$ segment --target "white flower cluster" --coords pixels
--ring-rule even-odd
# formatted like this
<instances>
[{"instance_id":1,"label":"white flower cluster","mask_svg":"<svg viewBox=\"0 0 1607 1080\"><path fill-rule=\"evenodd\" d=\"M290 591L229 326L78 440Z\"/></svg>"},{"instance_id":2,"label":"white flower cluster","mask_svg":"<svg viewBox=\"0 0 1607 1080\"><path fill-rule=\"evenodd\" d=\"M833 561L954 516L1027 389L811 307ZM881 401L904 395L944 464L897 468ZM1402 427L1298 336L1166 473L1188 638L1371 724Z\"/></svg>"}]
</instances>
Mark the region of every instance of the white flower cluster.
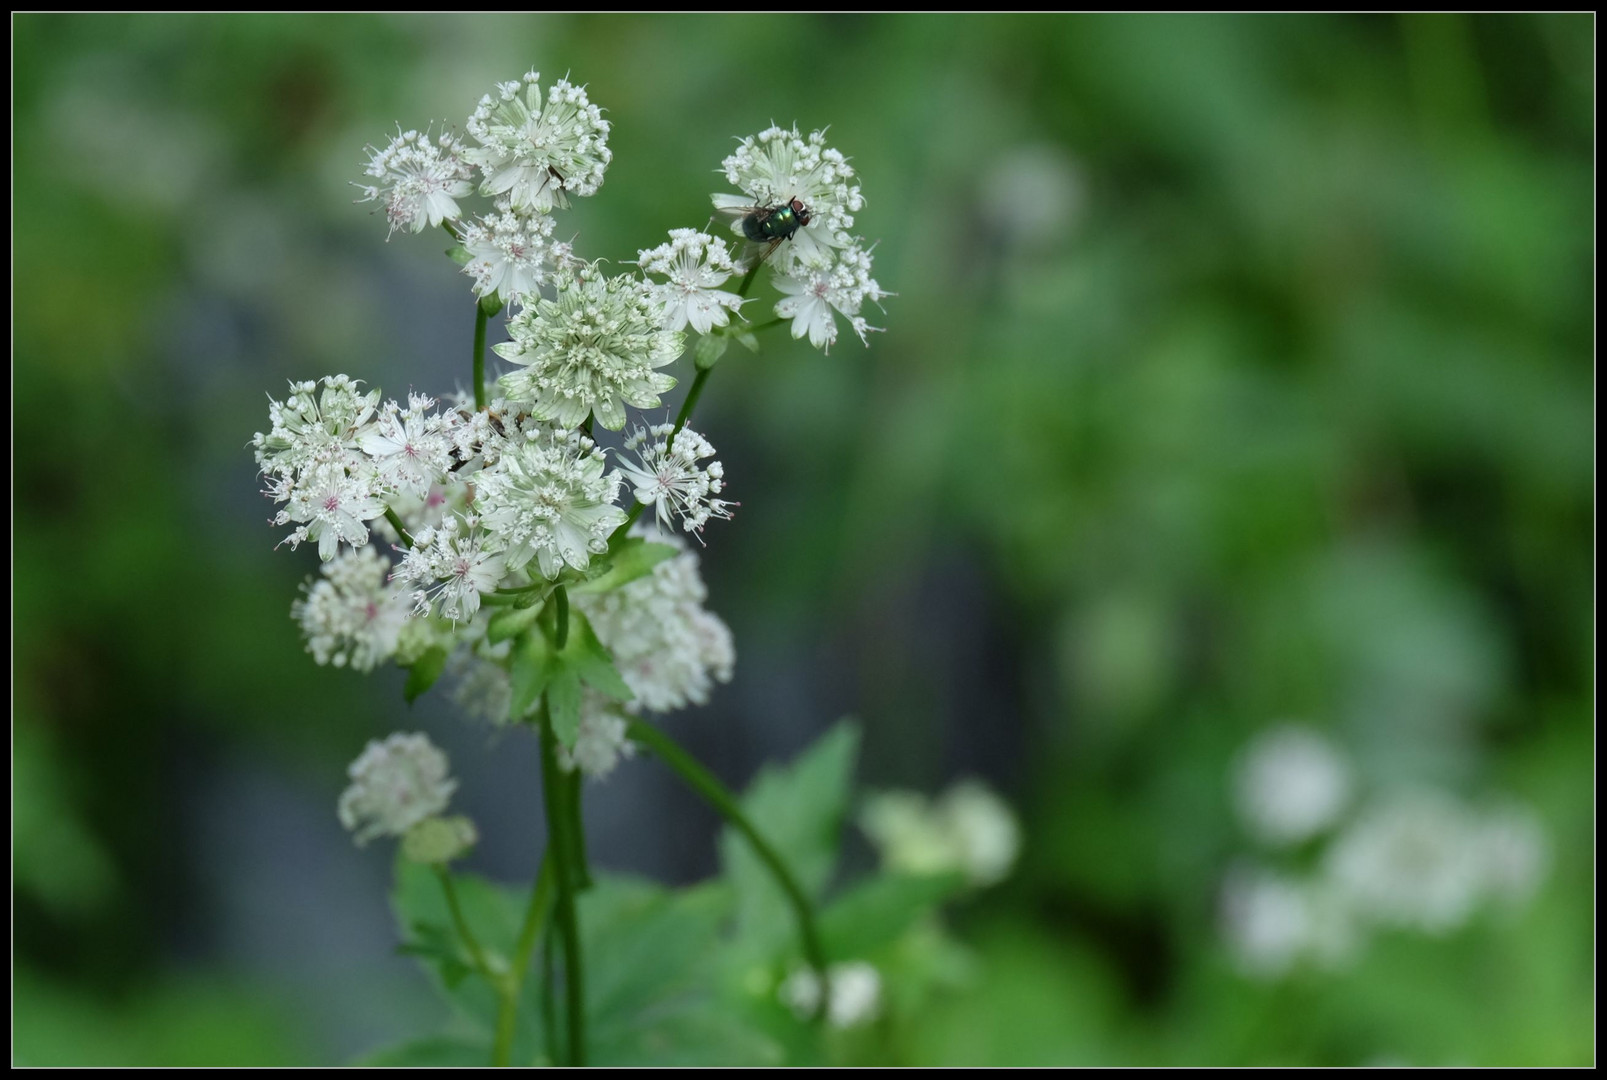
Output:
<instances>
[{"instance_id":1,"label":"white flower cluster","mask_svg":"<svg viewBox=\"0 0 1607 1080\"><path fill-rule=\"evenodd\" d=\"M879 1015L881 1008L882 986L880 974L874 966L861 960L834 964L825 969L830 990L826 1020L832 1027L840 1029L852 1028L871 1022ZM820 1006L821 980L815 972L805 967L792 972L778 987L778 998L800 1019L809 1019Z\"/></svg>"},{"instance_id":2,"label":"white flower cluster","mask_svg":"<svg viewBox=\"0 0 1607 1080\"><path fill-rule=\"evenodd\" d=\"M415 233L459 219L461 212L456 200L470 195L473 189L470 167L457 140L446 131L433 140L428 132L398 130L398 135L383 149L369 148L371 156L364 173L379 182L359 187L365 192L362 201L383 201L391 233L402 228Z\"/></svg>"},{"instance_id":3,"label":"white flower cluster","mask_svg":"<svg viewBox=\"0 0 1607 1080\"><path fill-rule=\"evenodd\" d=\"M725 623L702 606L708 595L700 574L697 554L683 549L681 553L657 564L649 574L618 589L596 596L578 596L574 601L589 620L601 643L610 650L618 671L635 698L630 707L660 713L707 702L714 683L731 680L735 658L731 634Z\"/></svg>"},{"instance_id":4,"label":"white flower cluster","mask_svg":"<svg viewBox=\"0 0 1607 1080\"><path fill-rule=\"evenodd\" d=\"M1221 912L1224 935L1242 971L1253 978L1278 979L1303 966L1330 968L1351 960L1373 929L1400 929L1442 935L1462 926L1487 902L1516 909L1529 899L1547 872L1548 848L1545 831L1531 810L1512 804L1481 810L1443 791L1407 787L1384 793L1365 803L1335 837L1320 847L1315 871L1281 873L1247 861L1233 868L1223 885ZM1313 842L1340 823L1355 787L1349 762L1329 741L1311 730L1287 726L1262 734L1237 761L1234 776L1238 805L1248 832L1273 849Z\"/></svg>"},{"instance_id":5,"label":"white flower cluster","mask_svg":"<svg viewBox=\"0 0 1607 1080\"><path fill-rule=\"evenodd\" d=\"M507 195L514 210L530 209L540 212L567 207L566 192L586 197L597 192L612 154L606 143L611 124L601 118L601 110L590 102L584 89L558 78L543 96L538 72L530 71L520 80L499 84L495 93L484 96L468 120L467 132L482 145L466 151L464 156L484 173L483 195Z\"/></svg>"},{"instance_id":6,"label":"white flower cluster","mask_svg":"<svg viewBox=\"0 0 1607 1080\"><path fill-rule=\"evenodd\" d=\"M594 779L606 778L622 759L634 756L636 746L627 739L627 718L621 714L618 704L589 689L584 692L581 711L581 720L574 747L559 747L559 764L567 771L577 770Z\"/></svg>"},{"instance_id":7,"label":"white flower cluster","mask_svg":"<svg viewBox=\"0 0 1607 1080\"><path fill-rule=\"evenodd\" d=\"M348 769L351 785L339 796L338 813L342 826L352 831L359 846L378 836L401 837L422 821L442 814L458 784L450 778L447 758L425 735L395 733L382 742L372 740Z\"/></svg>"},{"instance_id":8,"label":"white flower cluster","mask_svg":"<svg viewBox=\"0 0 1607 1080\"><path fill-rule=\"evenodd\" d=\"M639 252L638 264L645 274L665 276L668 281L651 286L664 309L664 329L679 331L690 325L697 333L707 335L713 328L728 326L730 314L739 310L744 300L735 294L718 288L737 272L725 241L698 230L682 228L670 231L671 242Z\"/></svg>"},{"instance_id":9,"label":"white flower cluster","mask_svg":"<svg viewBox=\"0 0 1607 1080\"><path fill-rule=\"evenodd\" d=\"M860 312L866 301L879 302L888 295L871 276L871 249L849 232L864 201L852 167L841 153L825 145L825 131L802 135L796 126L788 130L775 126L740 141L738 149L722 162L726 180L744 194L716 193L712 197L715 208L738 215L731 230L745 236L743 220L750 212L802 207L799 229L779 244L769 260L777 289L785 294L775 307L777 316L790 320L793 338L808 336L813 346L829 350L838 335L836 315L841 314L863 342L872 328Z\"/></svg>"},{"instance_id":10,"label":"white flower cluster","mask_svg":"<svg viewBox=\"0 0 1607 1080\"><path fill-rule=\"evenodd\" d=\"M960 873L975 887L995 884L1009 874L1020 848L1019 825L1007 804L978 780L959 781L934 802L913 791L886 791L868 799L859 817L860 826L880 852L884 867L909 874Z\"/></svg>"},{"instance_id":11,"label":"white flower cluster","mask_svg":"<svg viewBox=\"0 0 1607 1080\"><path fill-rule=\"evenodd\" d=\"M730 519L732 503L709 496L719 494L724 488L724 469L718 460L703 466L698 462L716 452L708 440L688 427L676 433L673 424L663 424L646 429L638 428L624 441L625 450L637 453L639 465L623 464L620 469L625 480L632 485L637 502L654 508L656 522L662 527L670 527L673 517L680 516L684 531L700 533L710 517Z\"/></svg>"},{"instance_id":12,"label":"white flower cluster","mask_svg":"<svg viewBox=\"0 0 1607 1080\"><path fill-rule=\"evenodd\" d=\"M306 597L292 604L292 617L298 622L317 663L369 672L395 654L408 611L407 594L390 582L391 564L376 548L366 547L344 552L322 566L322 579L305 587Z\"/></svg>"},{"instance_id":13,"label":"white flower cluster","mask_svg":"<svg viewBox=\"0 0 1607 1080\"><path fill-rule=\"evenodd\" d=\"M592 555L607 551L608 537L626 521L626 512L613 505L621 484L617 473L605 473L606 460L590 439L573 430L528 430L523 437L510 440L491 467L478 474L476 503L486 529L499 538L507 570L521 570L534 558L544 578L555 578L565 565L585 571Z\"/></svg>"},{"instance_id":14,"label":"white flower cluster","mask_svg":"<svg viewBox=\"0 0 1607 1080\"><path fill-rule=\"evenodd\" d=\"M462 244L469 258L462 270L472 278L475 294L481 297L495 296L505 303L522 302L521 297L534 293L552 281L556 272L570 267L573 259L570 244L551 240L556 223L549 215L516 211L504 203L499 203L495 212L463 225Z\"/></svg>"}]
</instances>

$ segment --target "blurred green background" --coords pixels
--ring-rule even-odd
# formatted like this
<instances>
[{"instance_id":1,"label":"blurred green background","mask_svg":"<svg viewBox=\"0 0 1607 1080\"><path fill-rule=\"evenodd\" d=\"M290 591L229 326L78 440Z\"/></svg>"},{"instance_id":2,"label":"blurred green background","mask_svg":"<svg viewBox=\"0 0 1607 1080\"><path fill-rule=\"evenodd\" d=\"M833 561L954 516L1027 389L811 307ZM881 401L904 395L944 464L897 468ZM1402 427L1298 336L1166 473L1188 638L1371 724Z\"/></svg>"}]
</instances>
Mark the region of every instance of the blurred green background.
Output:
<instances>
[{"instance_id":1,"label":"blurred green background","mask_svg":"<svg viewBox=\"0 0 1607 1080\"><path fill-rule=\"evenodd\" d=\"M421 727L448 748L486 840L473 865L497 878L528 878L538 853L534 754L523 739L469 726L439 694L405 710L396 671L369 678L314 666L287 613L316 556L280 549L246 443L287 381L341 371L399 394L467 378L470 291L433 236L394 238L354 198L367 144L432 120L460 125L480 93L531 68L584 82L615 124L606 186L563 219L584 255L623 261L676 226L702 224L731 140L775 122L824 127L860 170L887 310L869 350L846 336L828 357L779 337L721 364L699 410L742 511L708 538L710 602L737 634L737 681L674 728L734 783L850 712L866 726L863 784L936 790L958 775L986 776L1022 814L1026 845L1014 879L949 916L976 970L876 1060L952 1064L1586 1064L1593 1061L1593 17L255 17L22 15L14 18L14 1056L31 1064L334 1064L432 1023L439 1006L394 942L385 852L353 850L334 818L345 766L368 738ZM1545 822L1552 866L1532 905L1445 936L1381 940L1348 970L1268 984L1238 974L1216 928L1221 875L1248 843L1231 807L1230 762L1254 732L1291 717L1324 729L1351 750L1364 785L1401 777L1525 800ZM599 862L686 882L712 869L714 819L640 762L587 794Z\"/></svg>"}]
</instances>

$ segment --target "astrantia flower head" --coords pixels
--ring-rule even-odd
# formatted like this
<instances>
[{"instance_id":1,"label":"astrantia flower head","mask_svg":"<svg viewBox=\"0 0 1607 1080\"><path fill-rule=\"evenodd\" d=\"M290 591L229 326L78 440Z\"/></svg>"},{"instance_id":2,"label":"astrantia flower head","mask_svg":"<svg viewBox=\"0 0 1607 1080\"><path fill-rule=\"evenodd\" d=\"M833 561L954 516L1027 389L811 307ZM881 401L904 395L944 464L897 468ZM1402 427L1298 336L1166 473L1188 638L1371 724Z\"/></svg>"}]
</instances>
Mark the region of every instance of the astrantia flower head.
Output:
<instances>
[{"instance_id":1,"label":"astrantia flower head","mask_svg":"<svg viewBox=\"0 0 1607 1080\"><path fill-rule=\"evenodd\" d=\"M403 836L415 825L444 811L457 785L450 777L447 757L422 734L395 733L382 742L372 740L348 769L351 784L339 798L338 813L343 826L354 832L354 838L360 846L376 836Z\"/></svg>"},{"instance_id":2,"label":"astrantia flower head","mask_svg":"<svg viewBox=\"0 0 1607 1080\"><path fill-rule=\"evenodd\" d=\"M1321 832L1334 823L1349 801L1352 783L1349 766L1335 747L1315 730L1295 725L1284 725L1258 735L1238 761L1234 775L1237 806L1246 826L1263 842L1279 846L1300 843Z\"/></svg>"},{"instance_id":3,"label":"astrantia flower head","mask_svg":"<svg viewBox=\"0 0 1607 1080\"><path fill-rule=\"evenodd\" d=\"M570 245L553 241L554 220L544 213L521 214L502 204L497 212L466 224L462 234L462 244L471 257L462 270L473 279L476 295L483 297L495 295L508 304L523 295L534 293L548 282L555 268L566 265L571 260Z\"/></svg>"},{"instance_id":4,"label":"astrantia flower head","mask_svg":"<svg viewBox=\"0 0 1607 1080\"><path fill-rule=\"evenodd\" d=\"M779 271L790 272L795 260L818 261L832 249L851 243L848 231L864 202L852 168L841 153L826 146L824 129L803 136L795 125L791 130L774 126L740 141L738 149L724 160L722 167L726 180L745 194L714 194L714 206L724 209L746 205L767 208L779 207L796 199L808 210L809 220L773 257ZM732 228L741 235L740 221Z\"/></svg>"},{"instance_id":5,"label":"astrantia flower head","mask_svg":"<svg viewBox=\"0 0 1607 1080\"><path fill-rule=\"evenodd\" d=\"M1485 880L1478 824L1473 814L1456 799L1434 790L1402 791L1364 812L1328 850L1325 869L1333 885L1357 913L1379 923L1437 933L1445 933L1464 923L1479 899Z\"/></svg>"},{"instance_id":6,"label":"astrantia flower head","mask_svg":"<svg viewBox=\"0 0 1607 1080\"><path fill-rule=\"evenodd\" d=\"M294 551L304 540L317 542L321 560L328 561L335 557L342 542L358 548L368 543L369 533L366 523L382 516L385 510L378 473L370 466L352 468L340 461L310 467L294 478L277 478L271 481L267 492L276 500L287 504L273 519L276 525L297 524L284 540Z\"/></svg>"},{"instance_id":7,"label":"astrantia flower head","mask_svg":"<svg viewBox=\"0 0 1607 1080\"><path fill-rule=\"evenodd\" d=\"M646 429L638 428L625 441L624 448L637 454L639 464L624 463L619 470L633 488L636 501L655 508L655 519L661 527L670 527L673 517L680 516L683 530L700 532L710 517L730 519L732 503L710 496L723 492L723 465L716 460L703 467L699 461L715 454L714 447L701 435L687 427L676 433L670 423Z\"/></svg>"},{"instance_id":8,"label":"astrantia flower head","mask_svg":"<svg viewBox=\"0 0 1607 1080\"><path fill-rule=\"evenodd\" d=\"M606 551L609 535L626 520L626 513L613 504L621 484L617 473L605 473L606 459L590 440L573 431L547 428L509 439L495 464L476 475L476 504L483 524L505 553L507 569L518 570L534 559L543 577L555 578L565 565L585 570L592 555Z\"/></svg>"},{"instance_id":9,"label":"astrantia flower head","mask_svg":"<svg viewBox=\"0 0 1607 1080\"><path fill-rule=\"evenodd\" d=\"M457 219L462 215L456 200L472 193L471 171L457 140L446 131L432 140L429 132L399 131L397 136L383 149L368 148L372 156L364 174L379 181L372 185L358 185L365 193L364 201L383 200L391 234L402 228L418 234L426 227L439 227L444 221Z\"/></svg>"},{"instance_id":10,"label":"astrantia flower head","mask_svg":"<svg viewBox=\"0 0 1607 1080\"><path fill-rule=\"evenodd\" d=\"M588 197L598 190L612 155L606 143L610 126L597 106L590 103L584 88L560 79L551 84L543 100L539 73L530 71L521 79L499 84L495 92L484 96L467 122L467 132L482 145L463 152L468 160L481 168L485 178L480 191L488 196L507 195L513 209L545 212L568 205L566 193Z\"/></svg>"},{"instance_id":11,"label":"astrantia flower head","mask_svg":"<svg viewBox=\"0 0 1607 1080\"><path fill-rule=\"evenodd\" d=\"M808 335L812 345L829 351L837 336L836 313L842 313L863 343L874 329L860 313L864 301L878 302L888 296L871 275L871 254L852 243L839 250L808 260L793 260L790 273L777 273L774 280L775 287L786 295L775 306L776 315L792 320L791 335L796 339Z\"/></svg>"},{"instance_id":12,"label":"astrantia flower head","mask_svg":"<svg viewBox=\"0 0 1607 1080\"><path fill-rule=\"evenodd\" d=\"M442 617L456 622L469 620L480 607L480 594L495 591L506 572L504 556L487 547L487 538L474 518L461 519L449 515L440 528L426 528L414 536L414 543L396 569L395 577L416 586L413 598L416 612L427 615L438 602Z\"/></svg>"},{"instance_id":13,"label":"astrantia flower head","mask_svg":"<svg viewBox=\"0 0 1607 1080\"><path fill-rule=\"evenodd\" d=\"M580 724L573 747L558 746L559 764L567 771L578 770L593 779L602 779L612 772L621 759L634 756L635 747L627 738L627 719L620 714L617 704L587 688L582 700Z\"/></svg>"},{"instance_id":14,"label":"astrantia flower head","mask_svg":"<svg viewBox=\"0 0 1607 1080\"><path fill-rule=\"evenodd\" d=\"M524 369L503 376L498 385L516 403L528 404L536 417L569 428L580 426L590 412L605 427L617 431L625 424L624 402L643 410L660 406L660 395L675 386L675 378L655 371L679 357L684 345L684 334L663 329L662 306L649 285L631 276L603 277L594 265L560 277L555 297L529 304L508 322L511 341L496 346L496 353Z\"/></svg>"},{"instance_id":15,"label":"astrantia flower head","mask_svg":"<svg viewBox=\"0 0 1607 1080\"><path fill-rule=\"evenodd\" d=\"M322 566L322 579L306 587L306 597L293 603L291 612L307 638L307 648L319 665L348 666L366 673L395 654L401 630L408 616L408 596L388 581L392 564L372 546L340 554Z\"/></svg>"},{"instance_id":16,"label":"astrantia flower head","mask_svg":"<svg viewBox=\"0 0 1607 1080\"><path fill-rule=\"evenodd\" d=\"M270 433L255 433L253 441L257 463L265 475L291 476L310 467L335 463L346 464L358 446L365 427L373 416L381 394L378 389L365 393L359 389L360 382L337 374L318 381L291 382L291 392L283 403L269 398Z\"/></svg>"},{"instance_id":17,"label":"astrantia flower head","mask_svg":"<svg viewBox=\"0 0 1607 1080\"><path fill-rule=\"evenodd\" d=\"M717 289L736 272L729 248L724 241L699 230L672 229L670 243L639 252L638 263L644 273L668 277L666 283L653 283L652 288L664 307L664 328L671 330L683 330L689 325L700 334L708 334L712 328L727 326L731 312L737 311L744 301L737 294Z\"/></svg>"},{"instance_id":18,"label":"astrantia flower head","mask_svg":"<svg viewBox=\"0 0 1607 1080\"><path fill-rule=\"evenodd\" d=\"M417 499L425 499L433 487L443 481L452 463L452 442L447 432L447 422L443 417L426 414L436 402L424 395L410 395L405 411L395 401L387 402L372 425L365 430L358 440L360 448L371 457L381 483L397 494Z\"/></svg>"},{"instance_id":19,"label":"astrantia flower head","mask_svg":"<svg viewBox=\"0 0 1607 1080\"><path fill-rule=\"evenodd\" d=\"M702 606L708 593L699 573L697 554L684 549L679 555L658 563L650 574L599 596L576 597L574 602L586 614L601 643L608 648L622 677L635 697L631 707L663 712L706 701L715 681L728 682L732 677L734 650L728 626Z\"/></svg>"}]
</instances>

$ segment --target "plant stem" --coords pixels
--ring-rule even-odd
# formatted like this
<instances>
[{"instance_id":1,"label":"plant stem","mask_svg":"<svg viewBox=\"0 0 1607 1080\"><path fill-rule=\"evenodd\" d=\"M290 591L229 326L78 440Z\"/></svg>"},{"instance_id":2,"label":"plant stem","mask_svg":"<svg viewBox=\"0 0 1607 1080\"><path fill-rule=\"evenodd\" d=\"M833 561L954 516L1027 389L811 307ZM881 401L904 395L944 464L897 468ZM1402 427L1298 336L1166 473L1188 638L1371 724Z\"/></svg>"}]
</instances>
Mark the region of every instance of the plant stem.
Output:
<instances>
[{"instance_id":1,"label":"plant stem","mask_svg":"<svg viewBox=\"0 0 1607 1080\"><path fill-rule=\"evenodd\" d=\"M574 869L580 856L570 848L577 831L569 820L569 808L563 796L561 771L557 760L556 743L547 696L544 691L540 701L539 714L543 785L550 846L553 850L557 893L555 912L564 954L567 1029L568 1033L568 1066L583 1066L585 1062L584 978L575 897Z\"/></svg>"},{"instance_id":2,"label":"plant stem","mask_svg":"<svg viewBox=\"0 0 1607 1080\"><path fill-rule=\"evenodd\" d=\"M513 961L504 986L499 990L500 998L495 1041L493 1049L493 1066L508 1066L511 1062L512 1048L517 1025L517 1009L524 980L528 972L535 948L544 928L550 925L546 915L550 907L554 881L552 852L549 848L541 863L514 951Z\"/></svg>"},{"instance_id":3,"label":"plant stem","mask_svg":"<svg viewBox=\"0 0 1607 1080\"><path fill-rule=\"evenodd\" d=\"M706 368L698 371L675 422L674 428L670 436L671 440L681 431L688 421L708 378L712 368Z\"/></svg>"},{"instance_id":4,"label":"plant stem","mask_svg":"<svg viewBox=\"0 0 1607 1080\"><path fill-rule=\"evenodd\" d=\"M414 543L412 536L407 530L399 516L393 508L387 506L384 515L386 519L396 531L405 546L411 550Z\"/></svg>"},{"instance_id":5,"label":"plant stem","mask_svg":"<svg viewBox=\"0 0 1607 1080\"><path fill-rule=\"evenodd\" d=\"M437 864L434 868L442 886L453 923L456 931L468 950L475 968L486 978L494 983L495 979L478 941L463 916L450 872L443 866Z\"/></svg>"},{"instance_id":6,"label":"plant stem","mask_svg":"<svg viewBox=\"0 0 1607 1080\"><path fill-rule=\"evenodd\" d=\"M484 380L484 355L488 316L477 299L475 306L476 314L474 337L473 368L473 388L476 411L483 410L486 406Z\"/></svg>"},{"instance_id":7,"label":"plant stem","mask_svg":"<svg viewBox=\"0 0 1607 1080\"><path fill-rule=\"evenodd\" d=\"M756 333L785 323L787 320L782 317L777 317L763 323L748 327L750 333Z\"/></svg>"},{"instance_id":8,"label":"plant stem","mask_svg":"<svg viewBox=\"0 0 1607 1080\"><path fill-rule=\"evenodd\" d=\"M742 810L735 796L709 771L665 733L639 719L632 719L628 729L630 738L645 745L675 771L745 838L786 894L794 910L805 957L819 979L822 990L816 1018L824 1015L828 1004L829 988L824 951L818 934L811 902L780 856L757 830Z\"/></svg>"},{"instance_id":9,"label":"plant stem","mask_svg":"<svg viewBox=\"0 0 1607 1080\"><path fill-rule=\"evenodd\" d=\"M561 651L566 647L569 628L569 606L566 587L559 585L554 591L555 613L555 624L554 645L556 650Z\"/></svg>"},{"instance_id":10,"label":"plant stem","mask_svg":"<svg viewBox=\"0 0 1607 1080\"><path fill-rule=\"evenodd\" d=\"M585 849L581 799L583 778L578 769L567 774L565 778L565 796L569 806L569 818L572 834L572 849L576 857L575 870L577 891L583 891L593 886Z\"/></svg>"},{"instance_id":11,"label":"plant stem","mask_svg":"<svg viewBox=\"0 0 1607 1080\"><path fill-rule=\"evenodd\" d=\"M555 998L553 990L556 976L554 959L555 945L553 938L554 922L548 921L542 947L542 980L539 1005L545 1043L549 1058L556 1065L558 1061L559 1039Z\"/></svg>"}]
</instances>

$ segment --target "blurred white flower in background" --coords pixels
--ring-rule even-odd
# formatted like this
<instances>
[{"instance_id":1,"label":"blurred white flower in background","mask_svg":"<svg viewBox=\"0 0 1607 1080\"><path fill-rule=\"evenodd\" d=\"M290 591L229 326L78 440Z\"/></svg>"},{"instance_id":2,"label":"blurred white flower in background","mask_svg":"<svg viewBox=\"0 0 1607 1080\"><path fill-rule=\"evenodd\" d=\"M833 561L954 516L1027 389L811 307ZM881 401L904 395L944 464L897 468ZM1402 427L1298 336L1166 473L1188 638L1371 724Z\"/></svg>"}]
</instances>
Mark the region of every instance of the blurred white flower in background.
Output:
<instances>
[{"instance_id":1,"label":"blurred white flower in background","mask_svg":"<svg viewBox=\"0 0 1607 1080\"><path fill-rule=\"evenodd\" d=\"M827 1020L831 1026L841 1029L855 1027L874 1020L881 1010L881 976L875 967L861 960L830 965L826 970L830 988L830 997L827 1007ZM782 982L778 990L779 999L801 1019L808 1019L820 1005L820 979L810 969L798 969Z\"/></svg>"},{"instance_id":2,"label":"blurred white flower in background","mask_svg":"<svg viewBox=\"0 0 1607 1080\"><path fill-rule=\"evenodd\" d=\"M867 799L859 819L862 829L880 851L883 863L887 868L913 874L962 873L973 886L988 886L1003 879L1013 865L1020 847L1019 825L1007 804L978 780L960 781L933 803L918 793L905 791L883 792Z\"/></svg>"},{"instance_id":3,"label":"blurred white flower in background","mask_svg":"<svg viewBox=\"0 0 1607 1080\"><path fill-rule=\"evenodd\" d=\"M1240 756L1234 775L1237 808L1247 829L1260 840L1272 846L1293 845L1309 839L1331 826L1345 808L1353 789L1350 765L1328 739L1311 728L1291 724L1277 727L1259 734Z\"/></svg>"},{"instance_id":4,"label":"blurred white flower in background","mask_svg":"<svg viewBox=\"0 0 1607 1080\"><path fill-rule=\"evenodd\" d=\"M339 798L338 813L342 825L353 832L359 847L376 836L402 836L418 823L443 813L458 783L450 778L447 756L423 734L394 733L382 742L372 740L348 769L351 784Z\"/></svg>"}]
</instances>

